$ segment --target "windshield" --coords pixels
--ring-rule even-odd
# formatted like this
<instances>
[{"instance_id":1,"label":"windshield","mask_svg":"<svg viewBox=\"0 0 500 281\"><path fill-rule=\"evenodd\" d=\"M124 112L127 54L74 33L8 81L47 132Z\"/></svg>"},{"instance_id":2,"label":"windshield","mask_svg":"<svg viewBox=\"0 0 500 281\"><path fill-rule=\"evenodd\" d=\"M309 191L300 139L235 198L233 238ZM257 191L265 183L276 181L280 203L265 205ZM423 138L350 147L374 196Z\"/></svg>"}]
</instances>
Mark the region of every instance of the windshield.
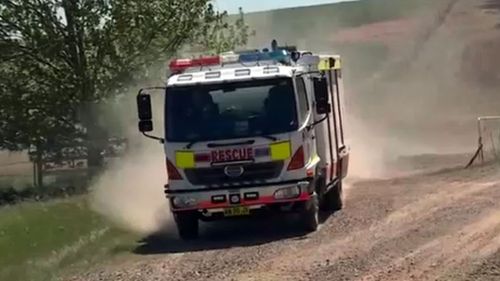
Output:
<instances>
[{"instance_id":1,"label":"windshield","mask_svg":"<svg viewBox=\"0 0 500 281\"><path fill-rule=\"evenodd\" d=\"M291 78L281 78L279 79L229 83L213 85L198 85L179 87L171 87L167 89L166 97L166 138L170 141L183 142L202 141L260 136L289 132L298 128L295 97Z\"/></svg>"}]
</instances>

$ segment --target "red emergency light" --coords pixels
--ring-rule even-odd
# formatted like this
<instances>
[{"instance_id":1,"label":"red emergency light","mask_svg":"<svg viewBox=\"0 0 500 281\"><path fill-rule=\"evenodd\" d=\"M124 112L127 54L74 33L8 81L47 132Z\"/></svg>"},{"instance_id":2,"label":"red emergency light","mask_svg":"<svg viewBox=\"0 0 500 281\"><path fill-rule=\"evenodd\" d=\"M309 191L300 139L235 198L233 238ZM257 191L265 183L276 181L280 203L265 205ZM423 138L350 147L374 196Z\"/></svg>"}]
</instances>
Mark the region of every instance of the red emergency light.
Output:
<instances>
[{"instance_id":1,"label":"red emergency light","mask_svg":"<svg viewBox=\"0 0 500 281\"><path fill-rule=\"evenodd\" d=\"M188 68L195 67L199 67L215 65L219 65L221 62L221 57L219 56L206 56L202 57L193 59L176 59L171 61L169 65L170 70L174 73L177 73L182 72Z\"/></svg>"}]
</instances>

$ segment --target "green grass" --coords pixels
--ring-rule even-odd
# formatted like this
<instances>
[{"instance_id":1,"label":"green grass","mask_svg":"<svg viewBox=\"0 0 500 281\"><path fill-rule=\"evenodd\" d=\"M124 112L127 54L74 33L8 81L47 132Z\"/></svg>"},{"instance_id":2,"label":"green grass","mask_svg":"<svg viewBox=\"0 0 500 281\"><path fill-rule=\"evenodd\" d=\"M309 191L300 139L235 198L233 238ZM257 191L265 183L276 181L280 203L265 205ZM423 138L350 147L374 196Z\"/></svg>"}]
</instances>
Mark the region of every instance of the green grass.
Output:
<instances>
[{"instance_id":1,"label":"green grass","mask_svg":"<svg viewBox=\"0 0 500 281\"><path fill-rule=\"evenodd\" d=\"M89 210L84 197L60 200L47 203L25 203L10 207L0 208L0 280L53 280L62 275L86 269L91 266L112 256L125 252L133 248L137 237L111 227L103 218Z\"/></svg>"},{"instance_id":2,"label":"green grass","mask_svg":"<svg viewBox=\"0 0 500 281\"><path fill-rule=\"evenodd\" d=\"M0 178L0 189L5 188L10 188L12 187L18 190L27 188L32 186L33 181L33 177L30 175L1 175Z\"/></svg>"},{"instance_id":3,"label":"green grass","mask_svg":"<svg viewBox=\"0 0 500 281\"><path fill-rule=\"evenodd\" d=\"M44 173L44 185L53 187L55 186L64 187L71 186L80 187L87 183L87 170L80 170L74 169L76 170L49 171ZM5 188L13 188L17 190L25 189L33 186L33 177L31 174L27 175L21 173L14 175L0 175L0 189Z\"/></svg>"}]
</instances>

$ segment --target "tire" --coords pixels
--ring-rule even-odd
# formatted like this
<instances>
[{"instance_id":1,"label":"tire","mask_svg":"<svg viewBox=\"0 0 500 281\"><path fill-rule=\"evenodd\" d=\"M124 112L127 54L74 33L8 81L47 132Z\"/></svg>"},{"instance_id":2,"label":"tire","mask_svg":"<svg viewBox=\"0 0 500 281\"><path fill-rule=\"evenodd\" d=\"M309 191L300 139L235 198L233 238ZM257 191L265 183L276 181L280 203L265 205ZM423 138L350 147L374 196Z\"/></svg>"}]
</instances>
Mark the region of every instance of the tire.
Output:
<instances>
[{"instance_id":1,"label":"tire","mask_svg":"<svg viewBox=\"0 0 500 281\"><path fill-rule=\"evenodd\" d=\"M319 207L318 198L316 194L314 193L312 197L304 206L304 208L300 214L300 220L303 230L307 232L312 232L316 231L319 225Z\"/></svg>"},{"instance_id":2,"label":"tire","mask_svg":"<svg viewBox=\"0 0 500 281\"><path fill-rule=\"evenodd\" d=\"M179 237L183 240L193 240L199 238L199 221L196 213L192 212L179 212L174 215L175 221L177 226Z\"/></svg>"},{"instance_id":3,"label":"tire","mask_svg":"<svg viewBox=\"0 0 500 281\"><path fill-rule=\"evenodd\" d=\"M328 192L324 194L321 206L321 210L324 211L329 211L331 212L340 210L343 208L342 191L342 181L340 180L336 185L331 188Z\"/></svg>"}]
</instances>

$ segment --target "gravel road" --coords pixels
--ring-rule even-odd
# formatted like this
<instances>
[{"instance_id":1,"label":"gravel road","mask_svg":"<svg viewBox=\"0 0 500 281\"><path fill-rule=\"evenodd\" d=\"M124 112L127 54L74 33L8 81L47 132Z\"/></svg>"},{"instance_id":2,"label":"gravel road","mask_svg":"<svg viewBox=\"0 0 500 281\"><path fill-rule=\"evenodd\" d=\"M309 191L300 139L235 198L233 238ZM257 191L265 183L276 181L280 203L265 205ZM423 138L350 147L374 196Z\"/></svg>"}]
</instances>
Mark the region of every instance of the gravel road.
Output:
<instances>
[{"instance_id":1,"label":"gravel road","mask_svg":"<svg viewBox=\"0 0 500 281\"><path fill-rule=\"evenodd\" d=\"M147 239L137 247L135 257L70 279L72 280L290 280L500 280L500 168L497 164L468 170L459 169L385 180L358 181L350 184L345 195L346 205L344 209L326 218L319 231L306 235L295 230L292 218L263 222L247 220L212 224L205 227L200 241L187 243L168 236Z\"/></svg>"}]
</instances>

